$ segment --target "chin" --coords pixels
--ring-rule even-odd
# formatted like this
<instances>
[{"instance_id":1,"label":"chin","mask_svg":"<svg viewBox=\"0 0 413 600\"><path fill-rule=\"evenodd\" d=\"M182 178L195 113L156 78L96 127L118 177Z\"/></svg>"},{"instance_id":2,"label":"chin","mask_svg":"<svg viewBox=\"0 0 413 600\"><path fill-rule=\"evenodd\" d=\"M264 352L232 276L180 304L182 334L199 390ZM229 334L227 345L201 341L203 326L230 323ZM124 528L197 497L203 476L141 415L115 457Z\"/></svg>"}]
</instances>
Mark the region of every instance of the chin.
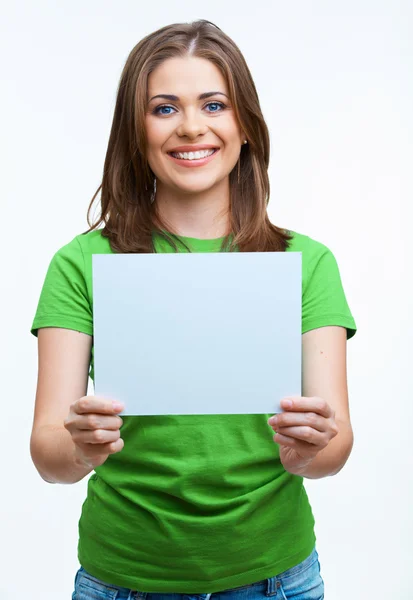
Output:
<instances>
[{"instance_id":1,"label":"chin","mask_svg":"<svg viewBox=\"0 0 413 600\"><path fill-rule=\"evenodd\" d=\"M197 182L195 181L191 183L187 182L176 182L175 186L183 193L190 194L197 194L205 192L212 189L221 183L215 179L208 181L201 181Z\"/></svg>"},{"instance_id":2,"label":"chin","mask_svg":"<svg viewBox=\"0 0 413 600\"><path fill-rule=\"evenodd\" d=\"M210 190L215 186L211 185L203 185L201 186L178 186L178 190L179 189L181 193L190 194L198 194L206 192Z\"/></svg>"}]
</instances>

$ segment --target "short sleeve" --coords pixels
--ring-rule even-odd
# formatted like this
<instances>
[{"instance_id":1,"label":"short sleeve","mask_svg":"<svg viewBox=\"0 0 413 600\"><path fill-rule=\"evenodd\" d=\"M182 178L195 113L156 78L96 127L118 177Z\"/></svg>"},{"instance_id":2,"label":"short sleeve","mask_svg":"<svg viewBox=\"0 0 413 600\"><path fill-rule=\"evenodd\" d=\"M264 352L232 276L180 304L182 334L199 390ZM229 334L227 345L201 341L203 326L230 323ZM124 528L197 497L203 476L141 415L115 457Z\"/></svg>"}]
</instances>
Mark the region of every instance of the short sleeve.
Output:
<instances>
[{"instance_id":1,"label":"short sleeve","mask_svg":"<svg viewBox=\"0 0 413 600\"><path fill-rule=\"evenodd\" d=\"M39 327L55 327L71 329L93 335L93 315L91 303L88 293L85 277L85 265L83 253L78 239L74 238L71 242L56 252L49 265L40 295L37 308L30 332L37 337Z\"/></svg>"},{"instance_id":2,"label":"short sleeve","mask_svg":"<svg viewBox=\"0 0 413 600\"><path fill-rule=\"evenodd\" d=\"M347 339L353 338L357 330L356 324L348 304L343 287L338 265L334 255L329 248L320 243L319 249L311 259L308 268L307 279L303 284L302 311L302 333L319 327L335 325L345 327L347 331Z\"/></svg>"}]
</instances>

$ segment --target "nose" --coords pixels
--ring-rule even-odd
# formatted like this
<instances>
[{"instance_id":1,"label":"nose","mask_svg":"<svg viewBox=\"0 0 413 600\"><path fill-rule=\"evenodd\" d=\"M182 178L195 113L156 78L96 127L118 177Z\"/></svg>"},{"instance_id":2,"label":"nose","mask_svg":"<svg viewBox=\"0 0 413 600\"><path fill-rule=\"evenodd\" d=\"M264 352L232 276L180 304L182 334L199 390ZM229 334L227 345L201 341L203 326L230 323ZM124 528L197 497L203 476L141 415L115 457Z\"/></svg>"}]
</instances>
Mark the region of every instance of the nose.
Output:
<instances>
[{"instance_id":1,"label":"nose","mask_svg":"<svg viewBox=\"0 0 413 600\"><path fill-rule=\"evenodd\" d=\"M198 136L207 133L207 126L202 115L196 110L187 110L183 115L178 127L177 128L177 135L180 137L187 137L191 139L197 138Z\"/></svg>"}]
</instances>

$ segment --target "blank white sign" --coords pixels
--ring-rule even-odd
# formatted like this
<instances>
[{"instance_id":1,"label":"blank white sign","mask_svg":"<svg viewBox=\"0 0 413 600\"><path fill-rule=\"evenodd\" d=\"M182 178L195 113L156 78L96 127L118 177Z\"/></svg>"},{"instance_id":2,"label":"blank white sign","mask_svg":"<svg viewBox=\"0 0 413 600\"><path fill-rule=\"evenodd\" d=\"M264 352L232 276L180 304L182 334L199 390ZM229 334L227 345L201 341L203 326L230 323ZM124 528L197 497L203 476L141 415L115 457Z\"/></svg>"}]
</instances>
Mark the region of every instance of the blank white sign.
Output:
<instances>
[{"instance_id":1,"label":"blank white sign","mask_svg":"<svg viewBox=\"0 0 413 600\"><path fill-rule=\"evenodd\" d=\"M121 400L125 406L124 415L264 414L282 412L279 401L286 396L301 395L301 324L302 252L127 254L93 254L93 284L95 395Z\"/></svg>"}]
</instances>

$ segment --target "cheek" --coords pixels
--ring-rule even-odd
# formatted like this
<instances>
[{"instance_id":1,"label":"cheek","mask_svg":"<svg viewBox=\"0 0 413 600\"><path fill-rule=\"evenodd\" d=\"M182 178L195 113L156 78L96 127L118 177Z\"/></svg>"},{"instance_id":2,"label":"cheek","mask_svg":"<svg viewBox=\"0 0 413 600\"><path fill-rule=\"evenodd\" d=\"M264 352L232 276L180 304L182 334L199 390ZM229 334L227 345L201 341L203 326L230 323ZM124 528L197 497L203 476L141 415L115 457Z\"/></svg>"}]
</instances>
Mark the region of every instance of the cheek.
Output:
<instances>
[{"instance_id":1,"label":"cheek","mask_svg":"<svg viewBox=\"0 0 413 600\"><path fill-rule=\"evenodd\" d=\"M222 125L227 133L229 135L233 138L240 138L241 134L241 129L237 121L233 112L232 111L229 113L227 113L226 118L222 123Z\"/></svg>"},{"instance_id":2,"label":"cheek","mask_svg":"<svg viewBox=\"0 0 413 600\"><path fill-rule=\"evenodd\" d=\"M230 119L221 125L219 135L223 141L229 154L236 156L240 151L241 143L240 130L236 123L234 119Z\"/></svg>"},{"instance_id":3,"label":"cheek","mask_svg":"<svg viewBox=\"0 0 413 600\"><path fill-rule=\"evenodd\" d=\"M148 145L148 154L151 156L155 156L157 152L161 151L163 146L168 138L169 132L167 127L165 127L165 123L159 122L159 121L148 118L146 122L146 134Z\"/></svg>"}]
</instances>

